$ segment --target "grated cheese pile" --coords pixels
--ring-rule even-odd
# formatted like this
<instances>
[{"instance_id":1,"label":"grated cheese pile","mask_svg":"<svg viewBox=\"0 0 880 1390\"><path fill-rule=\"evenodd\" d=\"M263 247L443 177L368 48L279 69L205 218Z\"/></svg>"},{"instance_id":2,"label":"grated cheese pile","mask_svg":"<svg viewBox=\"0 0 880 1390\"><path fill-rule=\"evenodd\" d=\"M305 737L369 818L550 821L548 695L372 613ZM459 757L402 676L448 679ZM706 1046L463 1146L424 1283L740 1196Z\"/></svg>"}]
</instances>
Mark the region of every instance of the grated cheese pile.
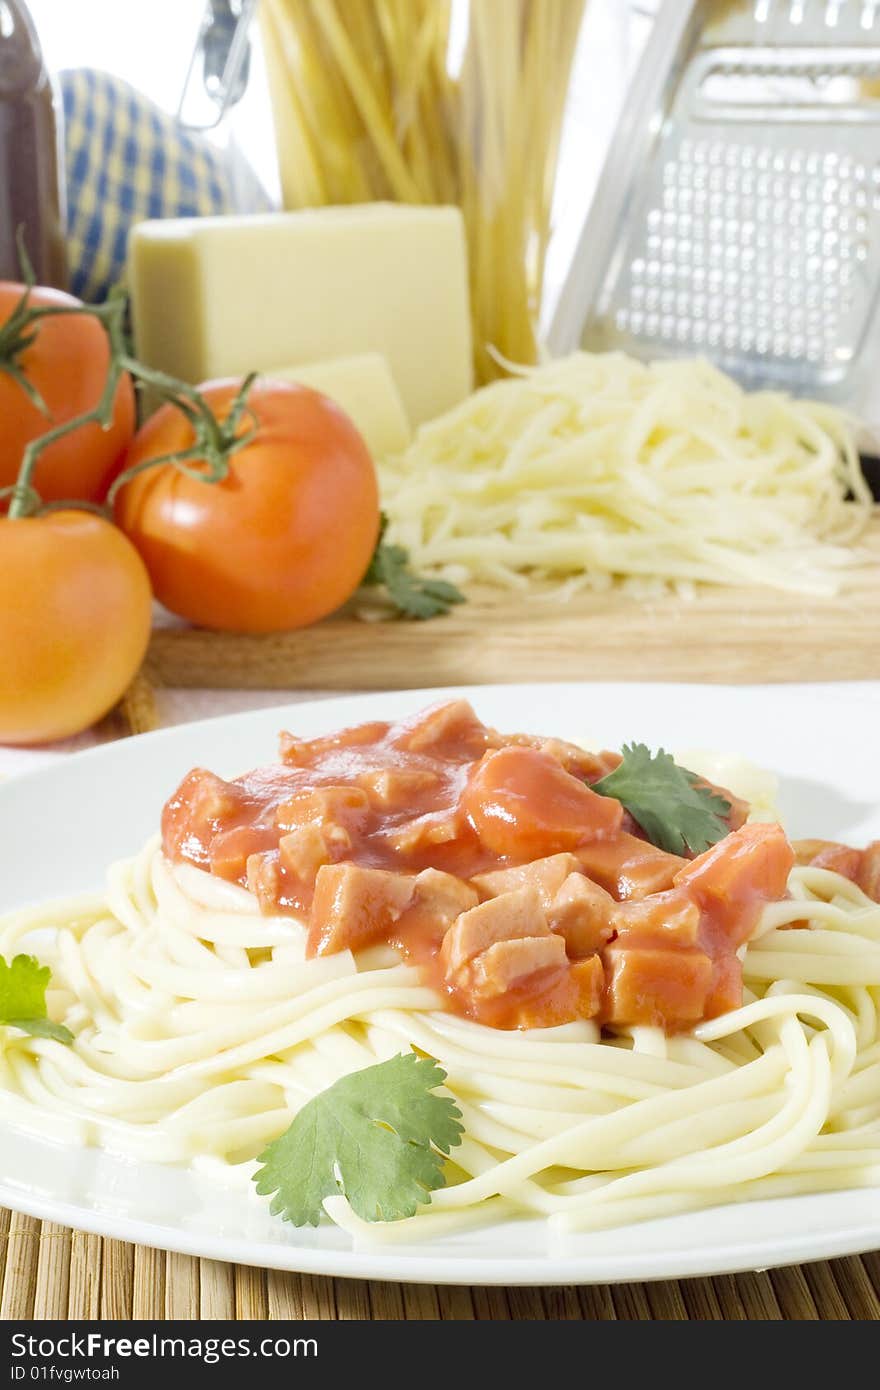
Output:
<instances>
[{"instance_id":1,"label":"grated cheese pile","mask_svg":"<svg viewBox=\"0 0 880 1390\"><path fill-rule=\"evenodd\" d=\"M423 426L406 452L385 461L380 472L391 537L409 548L414 564L437 571L455 582L481 581L526 589L534 577L562 580L564 594L586 587L605 589L617 580L646 596L672 587L688 594L698 582L764 585L816 595L832 595L862 558L851 546L866 524L873 504L859 464L852 421L833 407L767 391L747 392L704 360L642 363L619 353L577 353L485 387L453 410Z\"/></svg>"}]
</instances>

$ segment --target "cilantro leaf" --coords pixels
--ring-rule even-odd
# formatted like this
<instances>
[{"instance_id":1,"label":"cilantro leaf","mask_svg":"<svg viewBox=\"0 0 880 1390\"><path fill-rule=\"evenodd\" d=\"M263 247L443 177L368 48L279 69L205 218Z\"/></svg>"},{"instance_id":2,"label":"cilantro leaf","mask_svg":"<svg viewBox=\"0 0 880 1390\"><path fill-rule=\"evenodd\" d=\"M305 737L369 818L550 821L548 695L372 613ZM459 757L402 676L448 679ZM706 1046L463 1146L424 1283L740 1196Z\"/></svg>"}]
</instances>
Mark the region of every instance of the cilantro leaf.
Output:
<instances>
[{"instance_id":1,"label":"cilantro leaf","mask_svg":"<svg viewBox=\"0 0 880 1390\"><path fill-rule=\"evenodd\" d=\"M407 616L421 621L445 614L455 605L465 601L464 597L454 585L444 580L421 577L412 571L408 551L400 545L388 543L384 539L388 524L388 517L383 513L378 541L367 572L362 581L364 585L383 586L394 605Z\"/></svg>"},{"instance_id":2,"label":"cilantro leaf","mask_svg":"<svg viewBox=\"0 0 880 1390\"><path fill-rule=\"evenodd\" d=\"M390 1221L414 1215L419 1205L430 1203L430 1192L445 1184L442 1155L461 1142L460 1112L452 1100L431 1094L447 1074L430 1058L420 1058L411 1051L344 1077L308 1102L297 1114L288 1130L264 1150L257 1160L262 1166L254 1176L258 1194L273 1195L271 1211L298 1226L318 1224L325 1196L344 1194L357 1214L366 1221Z\"/></svg>"},{"instance_id":3,"label":"cilantro leaf","mask_svg":"<svg viewBox=\"0 0 880 1390\"><path fill-rule=\"evenodd\" d=\"M0 955L0 1026L15 1027L32 1036L52 1039L67 1044L73 1043L73 1034L65 1026L49 1021L45 996L50 977L49 967L41 967L35 957L19 953L9 965Z\"/></svg>"},{"instance_id":4,"label":"cilantro leaf","mask_svg":"<svg viewBox=\"0 0 880 1390\"><path fill-rule=\"evenodd\" d=\"M618 799L638 823L654 845L674 854L701 853L729 834L729 826L724 818L731 810L731 804L697 775L677 765L671 755L661 749L653 755L645 744L634 743L623 747L623 761L614 771L592 785L592 791Z\"/></svg>"}]
</instances>

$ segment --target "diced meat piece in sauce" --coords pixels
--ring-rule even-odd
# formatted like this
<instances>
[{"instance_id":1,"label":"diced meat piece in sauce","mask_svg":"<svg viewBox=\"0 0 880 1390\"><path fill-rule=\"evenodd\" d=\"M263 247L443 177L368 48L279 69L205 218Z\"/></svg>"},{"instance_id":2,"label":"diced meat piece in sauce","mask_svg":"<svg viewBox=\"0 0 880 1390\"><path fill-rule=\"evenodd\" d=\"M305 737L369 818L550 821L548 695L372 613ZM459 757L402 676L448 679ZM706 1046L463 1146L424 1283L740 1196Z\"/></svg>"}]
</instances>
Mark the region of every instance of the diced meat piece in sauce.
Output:
<instances>
[{"instance_id":1,"label":"diced meat piece in sauce","mask_svg":"<svg viewBox=\"0 0 880 1390\"><path fill-rule=\"evenodd\" d=\"M835 842L819 839L800 839L802 840L790 841L796 864L803 867L808 867L813 865L817 857L827 850L833 850L846 847Z\"/></svg>"},{"instance_id":2,"label":"diced meat piece in sauce","mask_svg":"<svg viewBox=\"0 0 880 1390\"><path fill-rule=\"evenodd\" d=\"M332 785L298 793L277 806L274 817L276 827L284 834L305 825L314 824L321 825L328 844L334 844L341 850L351 849L355 837L366 822L369 804L365 791L358 787Z\"/></svg>"},{"instance_id":3,"label":"diced meat piece in sauce","mask_svg":"<svg viewBox=\"0 0 880 1390\"><path fill-rule=\"evenodd\" d=\"M289 766L313 767L317 761L339 750L368 746L378 744L388 735L391 725L384 721L372 721L311 740L304 740L288 732L282 732L279 738L279 755L281 762Z\"/></svg>"},{"instance_id":4,"label":"diced meat piece in sauce","mask_svg":"<svg viewBox=\"0 0 880 1390\"><path fill-rule=\"evenodd\" d=\"M556 970L543 972L529 978L520 988L494 1001L482 1001L482 1011L498 1026L528 1029L553 1027L579 1020L595 1019L602 1013L605 991L605 973L600 955L595 955L569 964ZM508 1015L504 1019L496 1010L506 1006Z\"/></svg>"},{"instance_id":5,"label":"diced meat piece in sauce","mask_svg":"<svg viewBox=\"0 0 880 1390\"><path fill-rule=\"evenodd\" d=\"M414 878L414 892L412 901L400 921L399 928L403 938L397 942L410 952L415 948L420 956L427 950L430 954L436 954L447 931L459 916L477 905L479 901L477 891L467 883L453 875L434 869L426 869Z\"/></svg>"},{"instance_id":6,"label":"diced meat piece in sauce","mask_svg":"<svg viewBox=\"0 0 880 1390\"><path fill-rule=\"evenodd\" d=\"M179 856L222 877L230 877L229 869L222 867L228 856L221 850L216 855L217 868L212 863L212 852L216 849L215 840L228 831L237 832L243 828L240 821L244 797L238 784L225 781L205 769L196 768L189 772L163 808L161 826L164 847L177 846ZM247 854L261 846L253 839L246 854L234 856L235 870L232 876L244 877Z\"/></svg>"},{"instance_id":7,"label":"diced meat piece in sauce","mask_svg":"<svg viewBox=\"0 0 880 1390\"><path fill-rule=\"evenodd\" d=\"M615 944L605 949L604 959L608 977L606 1018L609 1023L620 1025L647 1025L680 1027L703 1019L707 997L712 983L713 962L704 952L693 949L667 949L656 947L620 947Z\"/></svg>"},{"instance_id":8,"label":"diced meat piece in sauce","mask_svg":"<svg viewBox=\"0 0 880 1390\"><path fill-rule=\"evenodd\" d=\"M262 911L270 913L275 910L283 891L278 851L270 850L251 854L248 858L246 865L246 874L247 886L257 899Z\"/></svg>"},{"instance_id":9,"label":"diced meat piece in sauce","mask_svg":"<svg viewBox=\"0 0 880 1390\"><path fill-rule=\"evenodd\" d=\"M673 891L619 905L619 935L603 954L610 976L605 1017L609 1023L659 1023L671 1032L737 1006L741 1001L741 966L735 954L737 948L751 937L764 904L783 898L794 855L780 826L772 824L746 824L676 872Z\"/></svg>"},{"instance_id":10,"label":"diced meat piece in sauce","mask_svg":"<svg viewBox=\"0 0 880 1390\"><path fill-rule=\"evenodd\" d=\"M357 950L374 942L385 939L412 901L415 885L414 878L393 872L342 863L321 866L316 878L307 943L308 956L324 955L343 950Z\"/></svg>"},{"instance_id":11,"label":"diced meat piece in sauce","mask_svg":"<svg viewBox=\"0 0 880 1390\"><path fill-rule=\"evenodd\" d=\"M614 935L618 905L608 892L576 870L568 875L550 905L547 917L550 928L564 939L568 953L573 958L586 957L601 949Z\"/></svg>"},{"instance_id":12,"label":"diced meat piece in sauce","mask_svg":"<svg viewBox=\"0 0 880 1390\"><path fill-rule=\"evenodd\" d=\"M570 966L570 979L575 991L575 1017L585 1019L595 1018L600 1012L604 1003L605 985L605 975L603 963L600 955L596 954L581 960L573 961Z\"/></svg>"},{"instance_id":13,"label":"diced meat piece in sauce","mask_svg":"<svg viewBox=\"0 0 880 1390\"><path fill-rule=\"evenodd\" d=\"M266 837L258 828L247 826L239 826L216 834L213 838L209 854L210 872L221 878L231 881L238 881L246 874L248 861L252 855L263 849L266 843Z\"/></svg>"},{"instance_id":14,"label":"diced meat piece in sauce","mask_svg":"<svg viewBox=\"0 0 880 1390\"><path fill-rule=\"evenodd\" d=\"M838 873L856 882L861 867L863 852L840 843L821 840L803 840L791 843L797 865L819 868Z\"/></svg>"},{"instance_id":15,"label":"diced meat piece in sauce","mask_svg":"<svg viewBox=\"0 0 880 1390\"><path fill-rule=\"evenodd\" d=\"M503 746L520 746L536 749L550 755L567 771L588 782L598 781L620 765L622 758L620 754L608 751L592 752L564 740L528 735L514 735L503 740Z\"/></svg>"},{"instance_id":16,"label":"diced meat piece in sauce","mask_svg":"<svg viewBox=\"0 0 880 1390\"><path fill-rule=\"evenodd\" d=\"M862 853L862 859L856 880L858 885L867 896L876 902L880 902L880 840L871 842Z\"/></svg>"},{"instance_id":17,"label":"diced meat piece in sauce","mask_svg":"<svg viewBox=\"0 0 880 1390\"><path fill-rule=\"evenodd\" d=\"M323 830L318 824L310 823L282 836L279 842L279 860L284 869L302 885L307 885L310 891L319 870L324 865L333 862L333 854Z\"/></svg>"},{"instance_id":18,"label":"diced meat piece in sauce","mask_svg":"<svg viewBox=\"0 0 880 1390\"><path fill-rule=\"evenodd\" d=\"M415 719L407 721L401 726L396 741L399 746L415 753L424 752L443 752L444 748L454 748L458 754L464 749L474 758L480 757L487 745L487 731L469 703L464 700L456 700L436 706L421 714Z\"/></svg>"},{"instance_id":19,"label":"diced meat piece in sauce","mask_svg":"<svg viewBox=\"0 0 880 1390\"><path fill-rule=\"evenodd\" d=\"M753 822L732 833L680 870L675 877L675 885L684 887L703 911L711 914L733 948L748 940L753 933L759 912L765 903L781 899L786 891L788 876L794 863L794 854L781 826L774 823Z\"/></svg>"},{"instance_id":20,"label":"diced meat piece in sauce","mask_svg":"<svg viewBox=\"0 0 880 1390\"><path fill-rule=\"evenodd\" d=\"M568 877L580 868L576 858L568 853L561 853L511 868L497 870L474 876L472 881L483 897L492 897L524 887L533 886L539 891L543 905L548 908Z\"/></svg>"},{"instance_id":21,"label":"diced meat piece in sauce","mask_svg":"<svg viewBox=\"0 0 880 1390\"><path fill-rule=\"evenodd\" d=\"M560 968L566 965L565 943L557 935L527 937L511 940L498 941L479 954L472 962L470 986L476 995L490 998L502 995L518 987L529 977L553 968Z\"/></svg>"},{"instance_id":22,"label":"diced meat piece in sauce","mask_svg":"<svg viewBox=\"0 0 880 1390\"><path fill-rule=\"evenodd\" d=\"M358 778L359 785L364 791L371 805L382 810L397 809L411 802L423 793L437 787L440 780L437 774L428 769L385 768L361 774Z\"/></svg>"},{"instance_id":23,"label":"diced meat piece in sauce","mask_svg":"<svg viewBox=\"0 0 880 1390\"><path fill-rule=\"evenodd\" d=\"M405 822L399 826L389 830L385 838L394 851L404 856L413 856L437 846L450 843L457 839L461 831L461 820L457 811L442 811L437 813L430 813Z\"/></svg>"},{"instance_id":24,"label":"diced meat piece in sauce","mask_svg":"<svg viewBox=\"0 0 880 1390\"><path fill-rule=\"evenodd\" d=\"M671 888L677 872L687 864L686 860L655 847L634 835L622 831L612 839L596 841L577 849L577 858L584 873L619 900L639 898Z\"/></svg>"},{"instance_id":25,"label":"diced meat piece in sauce","mask_svg":"<svg viewBox=\"0 0 880 1390\"><path fill-rule=\"evenodd\" d=\"M234 785L204 769L194 769L184 781L178 793L187 797L190 811L195 817L212 822L218 822L236 813L240 804Z\"/></svg>"},{"instance_id":26,"label":"diced meat piece in sauce","mask_svg":"<svg viewBox=\"0 0 880 1390\"><path fill-rule=\"evenodd\" d=\"M507 747L489 753L480 761L461 798L464 810L482 845L498 854L520 859L532 859L571 849L593 839L613 836L619 830L624 810L616 799L600 796L567 771L549 754L531 748Z\"/></svg>"},{"instance_id":27,"label":"diced meat piece in sauce","mask_svg":"<svg viewBox=\"0 0 880 1390\"><path fill-rule=\"evenodd\" d=\"M441 960L449 983L456 983L463 969L478 955L497 942L533 936L550 936L539 893L534 887L526 887L489 900L461 914L445 935L441 950Z\"/></svg>"},{"instance_id":28,"label":"diced meat piece in sauce","mask_svg":"<svg viewBox=\"0 0 880 1390\"><path fill-rule=\"evenodd\" d=\"M874 841L863 850L855 849L840 843L814 839L795 841L792 846L798 865L820 868L840 874L858 885L866 895L875 901L880 901L880 841Z\"/></svg>"},{"instance_id":29,"label":"diced meat piece in sauce","mask_svg":"<svg viewBox=\"0 0 880 1390\"><path fill-rule=\"evenodd\" d=\"M717 954L713 960L713 970L710 988L705 1000L703 1016L708 1020L742 1006L743 976L742 963L735 954Z\"/></svg>"},{"instance_id":30,"label":"diced meat piece in sauce","mask_svg":"<svg viewBox=\"0 0 880 1390\"><path fill-rule=\"evenodd\" d=\"M841 845L827 849L818 855L813 862L814 867L821 868L835 872L854 881L858 881L863 863L863 852L846 846Z\"/></svg>"},{"instance_id":31,"label":"diced meat piece in sauce","mask_svg":"<svg viewBox=\"0 0 880 1390\"><path fill-rule=\"evenodd\" d=\"M631 900L618 905L616 919L618 937L622 944L645 944L692 947L697 945L701 916L697 903L682 889L672 889L637 900Z\"/></svg>"},{"instance_id":32,"label":"diced meat piece in sauce","mask_svg":"<svg viewBox=\"0 0 880 1390\"><path fill-rule=\"evenodd\" d=\"M541 749L555 758L569 772L588 782L597 781L608 775L620 765L622 758L619 753L607 751L591 752L565 741L551 738L542 740L539 745Z\"/></svg>"},{"instance_id":33,"label":"diced meat piece in sauce","mask_svg":"<svg viewBox=\"0 0 880 1390\"><path fill-rule=\"evenodd\" d=\"M471 885L453 875L429 867L415 877L415 901L429 910L440 921L448 926L459 916L479 903L478 894Z\"/></svg>"}]
</instances>

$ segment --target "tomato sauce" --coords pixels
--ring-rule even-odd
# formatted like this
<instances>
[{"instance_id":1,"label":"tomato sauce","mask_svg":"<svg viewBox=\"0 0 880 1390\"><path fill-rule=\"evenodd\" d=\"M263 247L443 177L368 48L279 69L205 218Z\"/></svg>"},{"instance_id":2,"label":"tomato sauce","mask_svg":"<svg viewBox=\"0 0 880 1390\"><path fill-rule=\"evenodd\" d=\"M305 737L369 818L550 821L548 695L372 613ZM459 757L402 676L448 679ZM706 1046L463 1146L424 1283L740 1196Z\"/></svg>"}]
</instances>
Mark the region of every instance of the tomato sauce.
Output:
<instances>
[{"instance_id":1,"label":"tomato sauce","mask_svg":"<svg viewBox=\"0 0 880 1390\"><path fill-rule=\"evenodd\" d=\"M190 772L163 810L162 829L164 853L252 890L265 913L291 913L306 921L310 956L388 942L417 965L453 1011L497 1028L543 1027L589 1017L610 1025L651 1023L679 1031L741 1003L742 985L737 949L751 936L763 903L783 897L793 856L780 826L742 825L745 808L731 796L730 835L690 862L653 846L618 801L590 788L620 762L616 753L592 754L560 740L501 735L483 725L467 703L455 700L400 723L374 722L309 741L282 734L279 762L228 782L201 768Z\"/></svg>"}]
</instances>

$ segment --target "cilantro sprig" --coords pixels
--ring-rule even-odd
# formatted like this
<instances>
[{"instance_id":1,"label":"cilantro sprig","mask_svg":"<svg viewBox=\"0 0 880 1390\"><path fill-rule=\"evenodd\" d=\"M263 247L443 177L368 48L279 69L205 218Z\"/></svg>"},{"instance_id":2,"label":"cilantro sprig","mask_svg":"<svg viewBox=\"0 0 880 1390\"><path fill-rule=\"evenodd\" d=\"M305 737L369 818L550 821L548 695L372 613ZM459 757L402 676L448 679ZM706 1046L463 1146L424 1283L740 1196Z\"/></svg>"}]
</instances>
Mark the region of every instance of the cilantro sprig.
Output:
<instances>
[{"instance_id":1,"label":"cilantro sprig","mask_svg":"<svg viewBox=\"0 0 880 1390\"><path fill-rule=\"evenodd\" d=\"M0 1026L14 1027L32 1036L50 1039L66 1044L73 1043L73 1034L65 1026L49 1021L45 996L51 973L49 968L41 966L35 957L20 953L9 963L0 955Z\"/></svg>"},{"instance_id":2,"label":"cilantro sprig","mask_svg":"<svg viewBox=\"0 0 880 1390\"><path fill-rule=\"evenodd\" d=\"M403 615L419 620L425 620L448 613L453 606L465 601L464 596L453 584L443 580L420 576L411 569L409 553L403 546L386 542L384 538L388 524L388 517L383 513L378 541L369 568L362 582L366 586L383 586L390 600Z\"/></svg>"},{"instance_id":3,"label":"cilantro sprig","mask_svg":"<svg viewBox=\"0 0 880 1390\"><path fill-rule=\"evenodd\" d=\"M273 1195L270 1211L297 1226L318 1225L325 1196L344 1194L358 1216L367 1221L392 1221L414 1215L420 1204L430 1204L430 1192L444 1185L443 1156L461 1142L460 1112L451 1099L432 1094L447 1075L434 1061L411 1052L345 1076L308 1102L297 1114L288 1130L264 1150L257 1160L262 1166L254 1176L258 1194Z\"/></svg>"},{"instance_id":4,"label":"cilantro sprig","mask_svg":"<svg viewBox=\"0 0 880 1390\"><path fill-rule=\"evenodd\" d=\"M654 755L645 744L633 743L622 748L623 760L615 770L592 785L592 791L618 799L638 823L653 845L675 854L701 853L730 833L726 818L731 809L730 803L696 774L677 765L672 756L661 749Z\"/></svg>"}]
</instances>

